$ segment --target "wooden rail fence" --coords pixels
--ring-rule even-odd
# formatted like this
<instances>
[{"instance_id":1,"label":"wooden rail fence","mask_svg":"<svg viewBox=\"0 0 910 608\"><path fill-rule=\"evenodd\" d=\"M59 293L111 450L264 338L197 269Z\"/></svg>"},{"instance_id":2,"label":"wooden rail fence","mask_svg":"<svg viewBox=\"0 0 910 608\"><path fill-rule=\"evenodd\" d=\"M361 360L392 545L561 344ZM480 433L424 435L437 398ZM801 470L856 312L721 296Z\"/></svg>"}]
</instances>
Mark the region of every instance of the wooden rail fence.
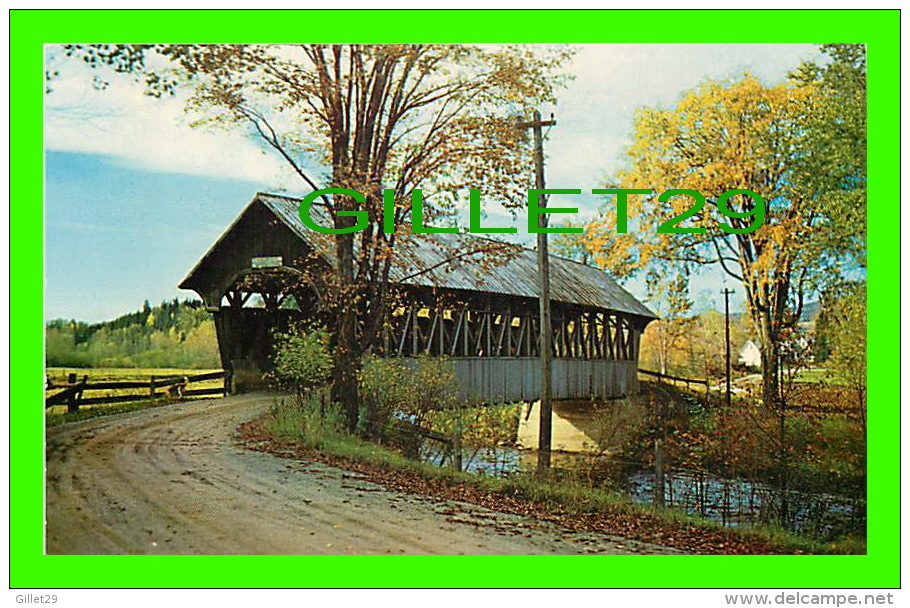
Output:
<instances>
[{"instance_id":1,"label":"wooden rail fence","mask_svg":"<svg viewBox=\"0 0 910 608\"><path fill-rule=\"evenodd\" d=\"M90 405L127 402L145 400L153 400L166 394L182 397L188 397L212 395L228 395L230 391L230 373L223 371L219 371L195 375L151 376L148 381L112 381L90 382L86 374L79 379L76 373L70 373L66 384L54 384L49 379L45 390L63 389L45 398L45 409L58 405L66 405L68 413L78 411L81 405ZM84 397L85 391L118 390L125 389L147 389L145 394L112 395L99 397ZM224 379L223 387L194 389L188 388L191 383L218 379Z\"/></svg>"},{"instance_id":2,"label":"wooden rail fence","mask_svg":"<svg viewBox=\"0 0 910 608\"><path fill-rule=\"evenodd\" d=\"M637 371L638 373L655 377L661 380L669 380L674 382L672 383L680 382L684 383L687 389L689 389L691 384L700 384L705 386L706 393L709 389L710 385L708 380L702 379L694 379L674 376L648 370L638 368Z\"/></svg>"}]
</instances>

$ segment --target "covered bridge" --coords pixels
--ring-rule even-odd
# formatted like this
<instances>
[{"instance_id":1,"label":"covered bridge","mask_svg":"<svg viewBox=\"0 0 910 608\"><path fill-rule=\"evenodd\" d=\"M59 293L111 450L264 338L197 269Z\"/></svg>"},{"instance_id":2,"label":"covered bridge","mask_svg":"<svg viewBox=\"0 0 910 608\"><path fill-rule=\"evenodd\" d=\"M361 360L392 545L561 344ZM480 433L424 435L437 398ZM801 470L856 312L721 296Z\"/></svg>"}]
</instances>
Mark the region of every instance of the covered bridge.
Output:
<instances>
[{"instance_id":1,"label":"covered bridge","mask_svg":"<svg viewBox=\"0 0 910 608\"><path fill-rule=\"evenodd\" d=\"M468 249L477 238L466 234L447 233L412 239L401 263L393 268L390 280L405 297L393 307L378 354L391 357L444 356L451 360L464 397L487 401L537 399L540 391L538 273L536 252L523 248L502 264L491 265L467 258L456 263L445 263L453 251ZM324 235L304 227L298 215L299 200L260 192L197 264L179 287L197 292L214 315L222 366L233 374L235 389L242 390L256 385L271 366L273 328L283 329L296 320L321 317L319 286L302 284L303 265L322 264L328 270L334 262ZM555 256L551 258L551 301L554 351L552 388L554 398L621 397L638 390L637 365L640 334L655 315L601 270Z\"/></svg>"}]
</instances>

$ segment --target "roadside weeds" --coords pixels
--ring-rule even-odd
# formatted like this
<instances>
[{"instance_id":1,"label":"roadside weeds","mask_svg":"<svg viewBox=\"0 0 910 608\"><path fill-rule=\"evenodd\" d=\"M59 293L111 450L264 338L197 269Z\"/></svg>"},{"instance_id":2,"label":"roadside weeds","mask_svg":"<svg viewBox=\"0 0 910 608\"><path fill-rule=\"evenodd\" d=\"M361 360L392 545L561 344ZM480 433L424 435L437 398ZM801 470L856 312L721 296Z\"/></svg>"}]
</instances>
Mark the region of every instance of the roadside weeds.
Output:
<instances>
[{"instance_id":1,"label":"roadside weeds","mask_svg":"<svg viewBox=\"0 0 910 608\"><path fill-rule=\"evenodd\" d=\"M278 437L269 432L268 413L261 417L238 427L238 440L244 447L284 458L316 461L358 473L390 490L468 503L507 513L525 516L553 523L568 532L593 532L661 545L696 554L800 554L844 552L844 548L810 541L771 529L736 530L693 518L674 510L637 505L601 490L593 490L574 483L541 481L527 476L501 478L483 477L457 472L410 460L379 446L350 437L340 442L325 442L317 449L291 437Z\"/></svg>"}]
</instances>

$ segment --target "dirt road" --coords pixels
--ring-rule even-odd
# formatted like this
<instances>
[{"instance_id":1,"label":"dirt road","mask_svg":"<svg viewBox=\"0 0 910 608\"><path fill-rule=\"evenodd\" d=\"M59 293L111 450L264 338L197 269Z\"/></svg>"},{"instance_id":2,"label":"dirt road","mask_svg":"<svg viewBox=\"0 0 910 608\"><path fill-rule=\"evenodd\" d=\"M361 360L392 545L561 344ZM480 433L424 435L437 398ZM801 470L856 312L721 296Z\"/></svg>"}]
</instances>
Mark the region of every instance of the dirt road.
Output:
<instances>
[{"instance_id":1,"label":"dirt road","mask_svg":"<svg viewBox=\"0 0 910 608\"><path fill-rule=\"evenodd\" d=\"M547 523L464 504L389 491L355 474L314 462L293 461L241 448L234 441L235 427L268 408L273 398L257 395L181 404L49 428L47 433L46 552L52 554L564 554L591 553L670 553L670 549L603 535L566 533Z\"/></svg>"}]
</instances>

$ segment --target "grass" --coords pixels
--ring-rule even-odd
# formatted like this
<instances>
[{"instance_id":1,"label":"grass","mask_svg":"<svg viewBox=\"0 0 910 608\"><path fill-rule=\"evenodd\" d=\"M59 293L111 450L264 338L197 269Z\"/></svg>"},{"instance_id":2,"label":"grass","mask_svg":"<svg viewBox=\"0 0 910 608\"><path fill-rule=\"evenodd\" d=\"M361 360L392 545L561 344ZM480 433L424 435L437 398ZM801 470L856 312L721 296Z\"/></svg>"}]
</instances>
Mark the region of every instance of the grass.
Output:
<instances>
[{"instance_id":1,"label":"grass","mask_svg":"<svg viewBox=\"0 0 910 608\"><path fill-rule=\"evenodd\" d=\"M155 400L137 401L125 403L97 405L93 407L86 406L75 412L71 413L67 412L51 411L61 409L57 407L48 409L45 418L45 425L49 427L67 423L74 422L111 415L137 411L179 403L176 399L160 398Z\"/></svg>"},{"instance_id":2,"label":"grass","mask_svg":"<svg viewBox=\"0 0 910 608\"><path fill-rule=\"evenodd\" d=\"M54 381L64 381L69 373L75 373L79 376L88 375L91 380L148 380L152 374L160 377L178 375L196 375L220 370L218 368L204 369L170 368L143 368L139 367L133 368L105 367L81 368L59 367L46 367L46 375Z\"/></svg>"},{"instance_id":3,"label":"grass","mask_svg":"<svg viewBox=\"0 0 910 608\"><path fill-rule=\"evenodd\" d=\"M570 479L542 478L527 474L515 474L503 478L470 474L410 459L393 450L345 433L342 429L340 412L331 408L323 411L318 404L305 402L295 405L283 401L275 406L261 422L266 433L279 440L290 441L348 463L359 464L439 482L447 486L468 486L483 495L493 496L510 501L519 500L540 509L587 521L593 516L632 522L644 522L653 527L678 531L668 533L671 539L680 529L687 529L689 534L738 539L744 547L752 544L769 548L770 552L793 553L865 553L865 542L858 539L849 539L832 543L825 543L796 535L779 527L758 526L737 530L669 508L661 508L633 502L610 490L593 488L579 481Z\"/></svg>"},{"instance_id":4,"label":"grass","mask_svg":"<svg viewBox=\"0 0 910 608\"><path fill-rule=\"evenodd\" d=\"M837 385L846 385L847 383L844 379L839 376L832 370L823 366L819 366L800 369L797 373L793 381L799 383L823 383Z\"/></svg>"},{"instance_id":5,"label":"grass","mask_svg":"<svg viewBox=\"0 0 910 608\"><path fill-rule=\"evenodd\" d=\"M80 381L86 375L89 382L128 381L150 381L152 375L157 377L190 376L221 370L215 369L147 368L70 368L50 367L46 369L46 378L55 384L66 384L69 373L75 373ZM142 401L114 404L81 405L79 415L66 413L66 405L53 406L47 410L48 418L53 420L55 424L70 420L58 418L64 413L72 419L78 419L154 406L160 400L156 399L154 403ZM135 389L118 389L86 390L85 398L142 395L148 395L148 388L139 388ZM223 386L223 380L217 379L191 383L189 389L219 388ZM103 410L103 412L90 415L82 415L83 411L93 410ZM54 393L57 389L45 392L46 397Z\"/></svg>"}]
</instances>

